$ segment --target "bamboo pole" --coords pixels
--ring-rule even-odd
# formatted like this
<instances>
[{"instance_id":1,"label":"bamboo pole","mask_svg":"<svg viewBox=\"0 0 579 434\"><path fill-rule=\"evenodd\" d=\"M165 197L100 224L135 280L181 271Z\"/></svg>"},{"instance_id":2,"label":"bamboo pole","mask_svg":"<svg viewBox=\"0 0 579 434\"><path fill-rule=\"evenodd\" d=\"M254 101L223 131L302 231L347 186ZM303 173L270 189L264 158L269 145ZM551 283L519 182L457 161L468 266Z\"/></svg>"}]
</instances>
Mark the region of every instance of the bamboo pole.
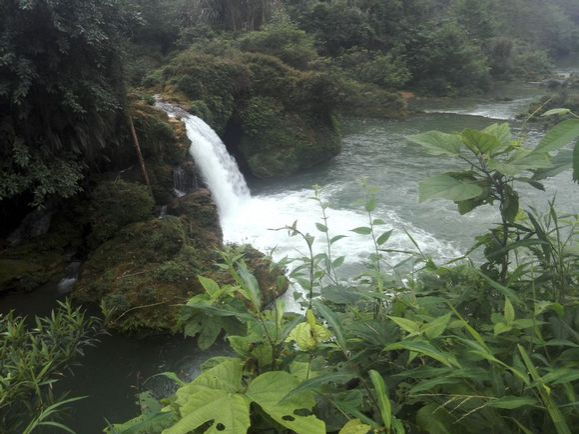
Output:
<instances>
[{"instance_id":1,"label":"bamboo pole","mask_svg":"<svg viewBox=\"0 0 579 434\"><path fill-rule=\"evenodd\" d=\"M136 152L139 162L142 174L146 184L149 190L151 197L153 197L152 189L142 154L141 149L132 118L131 116L128 116L128 119L132 137Z\"/></svg>"}]
</instances>

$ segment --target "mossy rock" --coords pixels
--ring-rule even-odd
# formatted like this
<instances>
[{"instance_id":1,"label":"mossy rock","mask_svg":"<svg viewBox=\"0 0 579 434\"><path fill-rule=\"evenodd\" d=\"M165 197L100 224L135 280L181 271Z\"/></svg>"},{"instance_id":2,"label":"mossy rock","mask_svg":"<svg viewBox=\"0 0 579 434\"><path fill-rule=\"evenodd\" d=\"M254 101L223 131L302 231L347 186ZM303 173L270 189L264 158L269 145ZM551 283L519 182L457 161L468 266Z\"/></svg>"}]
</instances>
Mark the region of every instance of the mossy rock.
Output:
<instances>
[{"instance_id":1,"label":"mossy rock","mask_svg":"<svg viewBox=\"0 0 579 434\"><path fill-rule=\"evenodd\" d=\"M92 192L88 210L88 220L91 226L91 232L89 244L96 246L114 236L117 231L128 224L148 219L152 214L154 202L148 189L145 185L116 180L101 182Z\"/></svg>"},{"instance_id":2,"label":"mossy rock","mask_svg":"<svg viewBox=\"0 0 579 434\"><path fill-rule=\"evenodd\" d=\"M12 292L31 291L62 276L67 264L66 257L57 253L32 254L23 259L14 259L0 258L0 293L7 292Z\"/></svg>"},{"instance_id":3,"label":"mossy rock","mask_svg":"<svg viewBox=\"0 0 579 434\"><path fill-rule=\"evenodd\" d=\"M168 100L179 102L187 109L191 109L195 114L199 115L219 133L223 133L227 124L235 109L237 96L247 90L249 86L249 72L246 66L234 59L226 59L198 53L191 49L180 54L167 66L163 68L162 75L164 82L164 92ZM182 100L183 96L188 100L189 104Z\"/></svg>"},{"instance_id":4,"label":"mossy rock","mask_svg":"<svg viewBox=\"0 0 579 434\"><path fill-rule=\"evenodd\" d=\"M178 331L179 305L203 290L198 280L199 275L209 276L223 283L231 283L231 277L225 275L215 264L220 258L217 252L219 245L216 235L211 233L213 226L205 232L190 232L190 226L196 216L202 220L212 212L209 208L205 210L207 197L198 194L173 209L186 213L179 216L171 216L132 224L125 227L112 239L104 243L92 253L81 271L81 277L72 295L79 301L99 303L105 315L107 327L118 331L145 333L156 331L174 333ZM283 275L280 269L276 272L269 269L269 262L259 252L253 251L248 261L250 268L255 270L256 276L264 289L264 302L271 301L279 292L278 288L286 289L280 279Z\"/></svg>"},{"instance_id":5,"label":"mossy rock","mask_svg":"<svg viewBox=\"0 0 579 434\"><path fill-rule=\"evenodd\" d=\"M174 128L174 122L161 110L150 104L154 99L151 94L130 94L127 115L132 120L139 144L141 154L146 161L158 161L174 165L178 164L186 157L189 146L185 136ZM105 159L109 161L104 167L105 171L112 171L125 170L134 165L138 166L139 162L133 136L130 129L128 118L118 131L122 138L120 146L110 146L105 148Z\"/></svg>"},{"instance_id":6,"label":"mossy rock","mask_svg":"<svg viewBox=\"0 0 579 434\"><path fill-rule=\"evenodd\" d=\"M259 178L286 176L313 166L329 159L341 152L341 141L338 122L333 116L319 117L315 120L286 111L277 100L269 97L253 97L240 111L240 123L244 133L240 141L239 150L252 174Z\"/></svg>"},{"instance_id":7,"label":"mossy rock","mask_svg":"<svg viewBox=\"0 0 579 434\"><path fill-rule=\"evenodd\" d=\"M359 117L367 117L391 119L400 119L406 117L408 107L407 100L400 94L386 90L378 86L366 83L361 83L350 80L346 80L343 85L344 93L344 97L339 106L339 111L346 116Z\"/></svg>"},{"instance_id":8,"label":"mossy rock","mask_svg":"<svg viewBox=\"0 0 579 434\"><path fill-rule=\"evenodd\" d=\"M174 199L169 205L167 210L168 214L179 217L181 220L187 235L195 245L205 249L221 246L222 240L222 232L220 224L216 205L213 201L211 194L208 189L199 189L194 192L180 198Z\"/></svg>"},{"instance_id":9,"label":"mossy rock","mask_svg":"<svg viewBox=\"0 0 579 434\"><path fill-rule=\"evenodd\" d=\"M106 316L109 327L118 328L123 331L136 331L141 329L158 330L172 330L176 323L174 304L182 303L187 298L189 281L194 282L197 271L195 264L196 252L187 250L191 257L182 254L188 242L187 236L179 218L170 216L165 218L134 223L125 227L113 238L105 242L92 253L82 268L81 277L73 294L76 299L86 302L99 302ZM181 270L178 275L169 278L171 265Z\"/></svg>"},{"instance_id":10,"label":"mossy rock","mask_svg":"<svg viewBox=\"0 0 579 434\"><path fill-rule=\"evenodd\" d=\"M79 224L79 217L73 212L61 212L55 214L52 218L49 231L45 234L32 238L17 245L6 248L0 255L0 293L8 291L30 291L50 282L55 281L63 277L72 252L76 251L82 245L82 224Z\"/></svg>"}]
</instances>

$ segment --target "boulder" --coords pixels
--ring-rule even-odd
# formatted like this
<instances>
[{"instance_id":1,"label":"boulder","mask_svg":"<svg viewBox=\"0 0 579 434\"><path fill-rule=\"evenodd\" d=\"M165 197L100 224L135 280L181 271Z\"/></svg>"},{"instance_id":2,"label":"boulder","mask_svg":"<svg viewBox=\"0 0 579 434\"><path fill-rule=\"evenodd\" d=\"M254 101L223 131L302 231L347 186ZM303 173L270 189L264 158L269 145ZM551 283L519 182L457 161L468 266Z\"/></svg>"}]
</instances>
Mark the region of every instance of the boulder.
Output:
<instances>
[{"instance_id":1,"label":"boulder","mask_svg":"<svg viewBox=\"0 0 579 434\"><path fill-rule=\"evenodd\" d=\"M210 277L220 283L233 283L232 278L215 264L219 261L222 236L216 208L207 189L200 190L173 201L168 207L168 216L130 224L121 229L113 238L105 242L91 253L81 271L81 277L72 295L79 301L100 303L108 327L123 332L167 332L174 333L179 331L179 306L203 289L198 279L199 275ZM288 287L282 270L273 267L264 255L251 248L245 248L248 267L254 272L262 289L264 303L270 302Z\"/></svg>"}]
</instances>

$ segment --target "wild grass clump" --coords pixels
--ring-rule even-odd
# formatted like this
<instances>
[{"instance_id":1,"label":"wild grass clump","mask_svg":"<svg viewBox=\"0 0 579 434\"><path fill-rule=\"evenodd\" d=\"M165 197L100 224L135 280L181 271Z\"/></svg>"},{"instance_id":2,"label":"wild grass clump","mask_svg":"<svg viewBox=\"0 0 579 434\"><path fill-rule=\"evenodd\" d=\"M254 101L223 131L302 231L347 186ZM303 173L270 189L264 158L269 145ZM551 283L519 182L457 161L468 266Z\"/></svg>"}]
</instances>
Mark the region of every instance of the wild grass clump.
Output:
<instances>
[{"instance_id":1,"label":"wild grass clump","mask_svg":"<svg viewBox=\"0 0 579 434\"><path fill-rule=\"evenodd\" d=\"M0 315L0 433L29 433L40 427L49 427L59 430L70 431L58 422L58 416L65 406L80 398L66 399L54 395L54 385L70 368L75 359L83 355L86 348L95 345L100 328L100 322L97 318L89 317L79 308L74 308L69 301L62 303L48 316L31 319L18 316L13 312Z\"/></svg>"}]
</instances>

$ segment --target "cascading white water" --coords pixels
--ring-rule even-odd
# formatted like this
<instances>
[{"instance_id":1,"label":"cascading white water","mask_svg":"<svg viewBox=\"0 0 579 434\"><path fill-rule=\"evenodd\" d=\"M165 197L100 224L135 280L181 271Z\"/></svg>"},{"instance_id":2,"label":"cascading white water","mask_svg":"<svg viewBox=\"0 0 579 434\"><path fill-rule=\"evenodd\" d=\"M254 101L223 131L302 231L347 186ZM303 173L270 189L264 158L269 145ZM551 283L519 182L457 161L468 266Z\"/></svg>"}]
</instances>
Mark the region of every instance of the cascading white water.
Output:
<instances>
[{"instance_id":1,"label":"cascading white water","mask_svg":"<svg viewBox=\"0 0 579 434\"><path fill-rule=\"evenodd\" d=\"M187 136L191 142L189 152L201 171L202 176L210 191L217 206L221 222L231 216L242 204L250 199L250 193L246 181L241 173L235 160L228 152L225 145L212 128L201 119L188 113L181 109L170 104L157 101L156 106L167 112L170 117L178 117L185 124Z\"/></svg>"},{"instance_id":2,"label":"cascading white water","mask_svg":"<svg viewBox=\"0 0 579 434\"><path fill-rule=\"evenodd\" d=\"M228 152L224 144L212 128L201 119L192 115L182 118L186 126L187 136L191 142L190 153L197 163L203 177L213 196L218 208L221 220L229 216L250 198L250 192L245 180L239 169L235 160Z\"/></svg>"},{"instance_id":3,"label":"cascading white water","mask_svg":"<svg viewBox=\"0 0 579 434\"><path fill-rule=\"evenodd\" d=\"M318 233L316 226L321 217L315 203L309 199L312 195L312 191L303 189L294 190L290 189L281 193L267 194L251 197L247 184L234 159L227 151L226 147L213 129L202 120L173 105L159 101L155 105L173 117L180 118L186 126L187 135L191 142L190 153L201 171L218 207L224 241L238 244L249 243L259 250L266 252L275 249L273 259L280 259L285 256L294 257L304 248L303 242L299 237L289 238L286 231L273 231L270 229L279 229L297 220L299 229L314 235ZM349 260L355 263L365 262L373 248L368 238L349 232L353 228L367 225L367 214L362 210L347 209L330 207L327 211L330 216L330 230L334 235L345 234L350 236L333 246L335 256L347 255ZM444 258L456 257L459 253L453 246L440 242L431 234L407 222L403 222L393 211L383 210L387 224L382 230L405 228L424 247L426 252L431 252L436 256ZM389 242L389 247L396 250L407 250L413 247L402 229L397 230ZM322 241L315 245L316 253L325 251L325 245ZM405 256L391 258L396 262Z\"/></svg>"}]
</instances>

